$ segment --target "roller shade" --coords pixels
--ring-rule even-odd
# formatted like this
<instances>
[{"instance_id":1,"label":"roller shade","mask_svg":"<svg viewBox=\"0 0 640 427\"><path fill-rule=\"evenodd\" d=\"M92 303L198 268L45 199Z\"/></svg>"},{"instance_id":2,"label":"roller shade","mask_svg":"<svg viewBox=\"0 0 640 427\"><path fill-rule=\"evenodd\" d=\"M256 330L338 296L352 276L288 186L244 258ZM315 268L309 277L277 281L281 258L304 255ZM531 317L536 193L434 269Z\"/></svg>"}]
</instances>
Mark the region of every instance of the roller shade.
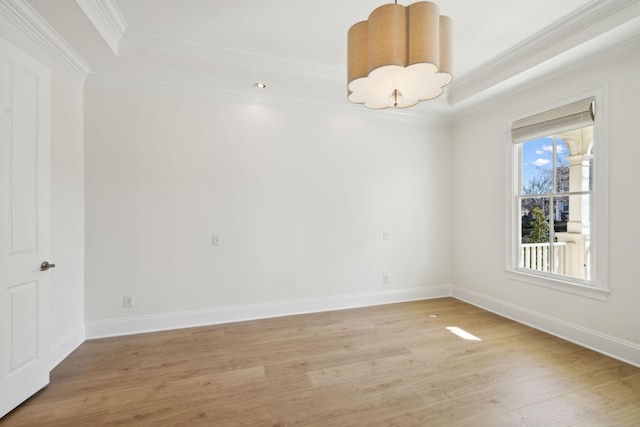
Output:
<instances>
[{"instance_id":1,"label":"roller shade","mask_svg":"<svg viewBox=\"0 0 640 427\"><path fill-rule=\"evenodd\" d=\"M511 130L513 143L519 143L536 138L548 136L563 132L593 125L595 117L595 98L589 98L548 111L515 121L512 125Z\"/></svg>"}]
</instances>

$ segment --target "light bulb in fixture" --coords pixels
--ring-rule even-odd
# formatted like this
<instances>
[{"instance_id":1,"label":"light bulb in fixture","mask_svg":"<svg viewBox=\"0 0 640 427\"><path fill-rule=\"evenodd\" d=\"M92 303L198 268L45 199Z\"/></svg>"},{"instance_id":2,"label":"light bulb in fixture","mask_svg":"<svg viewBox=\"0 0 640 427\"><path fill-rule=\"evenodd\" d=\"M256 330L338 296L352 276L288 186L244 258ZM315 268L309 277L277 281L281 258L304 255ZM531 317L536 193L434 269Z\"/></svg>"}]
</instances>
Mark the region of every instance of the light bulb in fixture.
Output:
<instances>
[{"instance_id":1,"label":"light bulb in fixture","mask_svg":"<svg viewBox=\"0 0 640 427\"><path fill-rule=\"evenodd\" d=\"M254 84L254 88L255 87L259 89L264 89L266 88L266 84L261 82L258 82Z\"/></svg>"},{"instance_id":2,"label":"light bulb in fixture","mask_svg":"<svg viewBox=\"0 0 640 427\"><path fill-rule=\"evenodd\" d=\"M397 108L399 104L402 100L402 94L399 90L395 89L394 90L390 96L389 99L393 104L394 108Z\"/></svg>"}]
</instances>

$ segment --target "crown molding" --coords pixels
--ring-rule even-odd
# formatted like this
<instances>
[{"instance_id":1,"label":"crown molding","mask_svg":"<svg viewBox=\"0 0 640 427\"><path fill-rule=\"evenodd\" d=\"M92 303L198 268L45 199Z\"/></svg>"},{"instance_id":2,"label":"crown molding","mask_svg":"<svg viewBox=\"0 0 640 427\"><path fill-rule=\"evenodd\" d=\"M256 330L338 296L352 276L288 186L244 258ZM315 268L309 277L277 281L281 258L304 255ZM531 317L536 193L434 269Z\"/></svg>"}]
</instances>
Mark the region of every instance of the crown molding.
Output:
<instances>
[{"instance_id":1,"label":"crown molding","mask_svg":"<svg viewBox=\"0 0 640 427\"><path fill-rule=\"evenodd\" d=\"M235 104L273 106L285 107L298 109L302 108L321 109L335 113L347 113L351 116L361 117L370 119L399 121L406 123L420 123L435 126L451 126L450 114L438 112L427 112L417 109L389 110L369 110L358 104L349 103L346 99L343 103L319 100L315 98L291 97L279 96L265 93L257 94L248 92L236 91L218 87L186 84L181 82L101 72L92 72L86 83L92 85L107 87L160 91L181 96L188 96L212 98L218 102L222 99L228 99Z\"/></svg>"},{"instance_id":2,"label":"crown molding","mask_svg":"<svg viewBox=\"0 0 640 427\"><path fill-rule=\"evenodd\" d=\"M563 64L550 64L546 72L534 71L535 77L523 76L523 81L513 82L513 87L502 88L497 86L476 97L464 107L454 109L452 120L452 124L456 126L473 119L489 110L498 109L516 99L524 99L534 96L539 93L542 86L547 91L554 91L563 87L569 83L604 70L613 65L640 55L640 26L634 24L640 23L640 17L628 26L627 31L622 31L607 43L585 55L580 59L567 61Z\"/></svg>"},{"instance_id":3,"label":"crown molding","mask_svg":"<svg viewBox=\"0 0 640 427\"><path fill-rule=\"evenodd\" d=\"M275 71L279 74L286 74L311 80L346 84L346 76L344 68L243 50L233 49L202 40L169 36L129 29L124 36L122 48L138 46L143 49L159 49L167 54L192 54L228 64L233 63L247 69L259 69ZM179 82L161 81L145 78L118 76L111 74L92 74L91 82L102 84L115 84L119 86L140 87L176 92L204 95L227 95L237 103L261 103L303 106L318 108L328 108L334 111L347 111L351 114L358 113L385 120L397 120L415 123L426 123L436 126L449 126L451 115L446 111L450 108L443 95L443 104L431 110L418 108L398 110L370 110L358 105L347 102L343 103L300 96L278 96L270 94L264 94L259 97L240 91L229 90L225 88L193 86Z\"/></svg>"},{"instance_id":4,"label":"crown molding","mask_svg":"<svg viewBox=\"0 0 640 427\"><path fill-rule=\"evenodd\" d=\"M78 5L113 52L117 57L118 51L119 43L127 28L127 24L119 8L114 0L75 0Z\"/></svg>"},{"instance_id":5,"label":"crown molding","mask_svg":"<svg viewBox=\"0 0 640 427\"><path fill-rule=\"evenodd\" d=\"M483 91L511 78L576 46L619 25L623 22L633 19L640 12L630 13L619 13L632 6L640 6L638 0L595 0L540 31L512 48L454 81L449 90L449 99L451 106L466 100ZM618 19L609 19L618 14Z\"/></svg>"},{"instance_id":6,"label":"crown molding","mask_svg":"<svg viewBox=\"0 0 640 427\"><path fill-rule=\"evenodd\" d=\"M58 63L80 81L85 81L90 72L90 66L44 19L31 5L24 0L0 0L0 13L16 26L21 31L41 48Z\"/></svg>"},{"instance_id":7,"label":"crown molding","mask_svg":"<svg viewBox=\"0 0 640 427\"><path fill-rule=\"evenodd\" d=\"M342 67L330 66L323 64L258 53L253 51L234 49L199 39L185 38L163 35L144 31L128 30L123 38L125 42L145 48L152 48L161 49L174 53L190 53L207 57L213 58L219 61L231 61L248 65L275 69L293 74L330 81L346 81L346 72Z\"/></svg>"}]
</instances>

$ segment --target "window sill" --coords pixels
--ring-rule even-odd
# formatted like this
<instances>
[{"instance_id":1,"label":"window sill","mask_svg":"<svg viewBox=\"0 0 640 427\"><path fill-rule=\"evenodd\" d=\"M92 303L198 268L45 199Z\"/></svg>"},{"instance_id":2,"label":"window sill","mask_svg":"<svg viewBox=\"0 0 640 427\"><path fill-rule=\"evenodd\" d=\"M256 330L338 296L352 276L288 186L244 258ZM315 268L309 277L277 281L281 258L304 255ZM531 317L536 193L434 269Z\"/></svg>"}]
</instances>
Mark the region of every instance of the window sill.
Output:
<instances>
[{"instance_id":1,"label":"window sill","mask_svg":"<svg viewBox=\"0 0 640 427\"><path fill-rule=\"evenodd\" d=\"M505 270L507 278L514 280L560 291L574 294L599 300L606 301L610 292L609 290L571 282L565 281L550 277L544 277L520 271L507 269Z\"/></svg>"}]
</instances>

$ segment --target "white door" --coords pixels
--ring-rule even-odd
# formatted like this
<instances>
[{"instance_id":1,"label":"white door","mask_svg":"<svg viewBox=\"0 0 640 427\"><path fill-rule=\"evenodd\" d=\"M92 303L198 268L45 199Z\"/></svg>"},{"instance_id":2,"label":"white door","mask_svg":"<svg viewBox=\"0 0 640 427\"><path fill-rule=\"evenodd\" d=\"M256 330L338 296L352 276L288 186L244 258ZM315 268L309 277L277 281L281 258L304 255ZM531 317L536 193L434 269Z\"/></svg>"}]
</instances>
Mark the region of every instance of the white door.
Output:
<instances>
[{"instance_id":1,"label":"white door","mask_svg":"<svg viewBox=\"0 0 640 427\"><path fill-rule=\"evenodd\" d=\"M41 271L41 262L49 261L49 181L50 85L48 69L0 38L0 418L49 383L49 342L47 334L50 271Z\"/></svg>"}]
</instances>

